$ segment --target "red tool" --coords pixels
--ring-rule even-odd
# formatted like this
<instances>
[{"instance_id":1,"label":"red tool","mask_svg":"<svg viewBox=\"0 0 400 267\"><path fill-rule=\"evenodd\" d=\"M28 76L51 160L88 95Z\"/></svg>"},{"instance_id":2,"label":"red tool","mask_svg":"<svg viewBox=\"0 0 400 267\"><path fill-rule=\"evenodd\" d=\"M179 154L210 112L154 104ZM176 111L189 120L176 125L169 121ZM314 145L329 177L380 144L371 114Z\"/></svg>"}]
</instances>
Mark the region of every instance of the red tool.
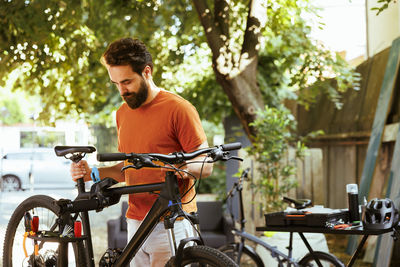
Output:
<instances>
[{"instance_id":1,"label":"red tool","mask_svg":"<svg viewBox=\"0 0 400 267\"><path fill-rule=\"evenodd\" d=\"M39 217L37 216L33 216L31 223L31 231L35 233L39 232L38 231L39 225Z\"/></svg>"},{"instance_id":2,"label":"red tool","mask_svg":"<svg viewBox=\"0 0 400 267\"><path fill-rule=\"evenodd\" d=\"M77 237L81 237L81 231L82 227L81 225L81 221L75 221L74 224L74 236Z\"/></svg>"},{"instance_id":3,"label":"red tool","mask_svg":"<svg viewBox=\"0 0 400 267\"><path fill-rule=\"evenodd\" d=\"M335 224L334 229L345 229L350 227L352 225L348 224L339 224L337 225L336 226Z\"/></svg>"}]
</instances>

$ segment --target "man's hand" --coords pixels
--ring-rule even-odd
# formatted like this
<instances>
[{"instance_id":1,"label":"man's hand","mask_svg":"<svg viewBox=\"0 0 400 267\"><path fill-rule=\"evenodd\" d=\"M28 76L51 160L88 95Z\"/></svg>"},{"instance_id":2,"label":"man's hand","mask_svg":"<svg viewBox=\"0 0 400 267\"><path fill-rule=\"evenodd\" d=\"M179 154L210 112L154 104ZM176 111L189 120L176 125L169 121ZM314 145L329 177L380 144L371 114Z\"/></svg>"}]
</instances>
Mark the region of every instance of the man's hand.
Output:
<instances>
[{"instance_id":1,"label":"man's hand","mask_svg":"<svg viewBox=\"0 0 400 267\"><path fill-rule=\"evenodd\" d=\"M188 172L195 176L198 179L201 173L202 178L204 178L210 176L212 172L213 168L213 164L211 163L205 163L204 160L206 156L207 155L201 155L191 160L186 161L186 164L182 165L180 169L184 170L186 172L180 171L178 175L178 177L185 178L192 178L194 177L186 173ZM199 146L196 150L203 148L207 148L208 146L207 140ZM181 174L182 176L179 175Z\"/></svg>"},{"instance_id":2,"label":"man's hand","mask_svg":"<svg viewBox=\"0 0 400 267\"><path fill-rule=\"evenodd\" d=\"M87 161L83 160L79 161L81 162L75 163L73 162L71 165L70 169L70 173L73 180L75 181L80 178L83 178L85 182L91 180L90 173L91 175L91 169L88 165Z\"/></svg>"},{"instance_id":3,"label":"man's hand","mask_svg":"<svg viewBox=\"0 0 400 267\"><path fill-rule=\"evenodd\" d=\"M183 165L178 166L174 165L179 169L184 171L181 171L174 173L176 174L178 178L184 178L182 179L190 178L194 178L187 173L189 170L188 171L188 167L185 162Z\"/></svg>"}]
</instances>

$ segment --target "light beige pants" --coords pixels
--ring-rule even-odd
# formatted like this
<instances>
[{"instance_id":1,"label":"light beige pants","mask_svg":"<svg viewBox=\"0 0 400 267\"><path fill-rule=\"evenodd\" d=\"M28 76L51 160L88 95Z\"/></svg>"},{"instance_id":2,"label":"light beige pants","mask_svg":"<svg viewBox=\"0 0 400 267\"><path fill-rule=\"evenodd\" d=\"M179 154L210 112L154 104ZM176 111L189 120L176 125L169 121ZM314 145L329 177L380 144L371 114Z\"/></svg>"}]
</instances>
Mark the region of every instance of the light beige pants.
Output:
<instances>
[{"instance_id":1,"label":"light beige pants","mask_svg":"<svg viewBox=\"0 0 400 267\"><path fill-rule=\"evenodd\" d=\"M156 226L130 263L130 267L159 267L164 266L166 262L170 259L171 255L171 251L167 232L164 227L164 223L160 221ZM180 240L189 237L194 236L193 229L189 221L185 220L175 221L174 227L174 231L177 245L178 248ZM128 242L132 237L137 230L142 221L140 221L127 218Z\"/></svg>"}]
</instances>

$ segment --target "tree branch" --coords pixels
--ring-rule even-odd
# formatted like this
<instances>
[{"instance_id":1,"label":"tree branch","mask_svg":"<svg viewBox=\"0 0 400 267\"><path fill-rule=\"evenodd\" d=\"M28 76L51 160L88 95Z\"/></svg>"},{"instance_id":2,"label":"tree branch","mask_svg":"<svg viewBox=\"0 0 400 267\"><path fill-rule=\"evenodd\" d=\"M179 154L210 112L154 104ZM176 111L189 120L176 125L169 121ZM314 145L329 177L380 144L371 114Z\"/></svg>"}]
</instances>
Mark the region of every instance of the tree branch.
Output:
<instances>
[{"instance_id":1,"label":"tree branch","mask_svg":"<svg viewBox=\"0 0 400 267\"><path fill-rule=\"evenodd\" d=\"M220 48L224 46L224 45L220 37L221 33L218 28L215 27L214 20L213 16L205 0L192 0L199 16L199 19L205 31L206 38L214 58L218 57L220 53Z\"/></svg>"},{"instance_id":2,"label":"tree branch","mask_svg":"<svg viewBox=\"0 0 400 267\"><path fill-rule=\"evenodd\" d=\"M257 60L258 56L258 52L260 45L261 28L265 26L267 13L265 5L262 0L251 0L249 3L249 11L248 15L247 22L241 54L241 64L243 63L247 66L247 61L252 59ZM246 63L242 62L243 59Z\"/></svg>"},{"instance_id":3,"label":"tree branch","mask_svg":"<svg viewBox=\"0 0 400 267\"><path fill-rule=\"evenodd\" d=\"M229 30L229 6L226 0L215 0L214 9L214 13L216 26L220 29L222 35L226 36L226 41L228 41L230 37Z\"/></svg>"}]
</instances>

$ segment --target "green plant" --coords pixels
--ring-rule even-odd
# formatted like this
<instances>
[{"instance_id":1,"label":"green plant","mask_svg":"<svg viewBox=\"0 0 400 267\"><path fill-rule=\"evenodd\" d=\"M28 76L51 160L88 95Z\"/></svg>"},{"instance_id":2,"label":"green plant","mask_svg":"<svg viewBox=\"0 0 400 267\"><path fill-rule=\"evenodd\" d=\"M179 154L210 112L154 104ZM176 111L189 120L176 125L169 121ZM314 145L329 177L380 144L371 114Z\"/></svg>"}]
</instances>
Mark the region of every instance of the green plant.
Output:
<instances>
[{"instance_id":1,"label":"green plant","mask_svg":"<svg viewBox=\"0 0 400 267\"><path fill-rule=\"evenodd\" d=\"M202 178L197 189L196 189L198 194L215 194L217 198L217 199L221 200L224 196L225 191L226 187L226 167L224 163L222 162L216 162L218 163L214 163L213 169L213 173L208 177L204 178Z\"/></svg>"},{"instance_id":2,"label":"green plant","mask_svg":"<svg viewBox=\"0 0 400 267\"><path fill-rule=\"evenodd\" d=\"M390 6L388 5L392 2L394 3L397 1L395 0L379 0L375 3L380 4L382 5L378 7L372 7L371 10L375 10L377 11L376 15L378 15L382 12Z\"/></svg>"},{"instance_id":3,"label":"green plant","mask_svg":"<svg viewBox=\"0 0 400 267\"><path fill-rule=\"evenodd\" d=\"M20 102L18 102L18 99L14 98L5 98L1 99L2 97L0 94L0 124L9 125L13 125L13 124L25 122L25 118L21 108Z\"/></svg>"},{"instance_id":4,"label":"green plant","mask_svg":"<svg viewBox=\"0 0 400 267\"><path fill-rule=\"evenodd\" d=\"M215 162L213 168L213 173L208 177L202 178L197 187L196 190L198 194L215 194L219 200L223 196L226 188L226 167L224 162ZM224 131L222 123L216 124L203 120L202 123L204 129L207 136L209 147L222 144L223 142Z\"/></svg>"},{"instance_id":5,"label":"green plant","mask_svg":"<svg viewBox=\"0 0 400 267\"><path fill-rule=\"evenodd\" d=\"M274 108L266 106L264 110L258 112L258 118L250 125L256 128L257 134L254 138L253 145L245 149L248 154L253 157L257 164L257 169L259 176L254 181L252 185L261 196L261 201L264 211L274 211L282 207L282 196L286 194L298 185L294 176L296 169L296 159L302 158L306 147L302 141L298 140L292 131L296 125L296 121L293 115L289 111L284 108ZM292 158L287 157L290 148L296 150Z\"/></svg>"}]
</instances>

